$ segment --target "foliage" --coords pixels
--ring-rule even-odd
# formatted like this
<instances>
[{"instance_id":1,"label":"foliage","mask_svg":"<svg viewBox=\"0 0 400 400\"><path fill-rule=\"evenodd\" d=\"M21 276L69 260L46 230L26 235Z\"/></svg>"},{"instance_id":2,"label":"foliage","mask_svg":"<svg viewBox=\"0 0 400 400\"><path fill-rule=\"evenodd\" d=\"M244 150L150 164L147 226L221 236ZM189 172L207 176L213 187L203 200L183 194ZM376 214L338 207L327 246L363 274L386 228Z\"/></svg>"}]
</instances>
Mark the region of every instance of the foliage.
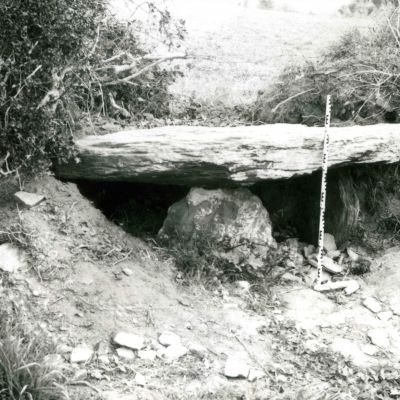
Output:
<instances>
[{"instance_id":1,"label":"foliage","mask_svg":"<svg viewBox=\"0 0 400 400\"><path fill-rule=\"evenodd\" d=\"M348 123L368 124L382 121L397 122L400 106L399 66L400 50L400 12L397 8L394 12L381 16L376 28L371 29L366 33L354 30L345 35L316 63L309 62L304 66L292 66L286 69L278 83L260 96L246 116L248 121L273 123L277 122L300 123L311 125L322 125L324 120L326 94L331 94L333 98L332 114L333 124Z\"/></svg>"},{"instance_id":2,"label":"foliage","mask_svg":"<svg viewBox=\"0 0 400 400\"><path fill-rule=\"evenodd\" d=\"M382 8L389 5L393 5L398 8L400 2L397 0L352 0L350 3L345 5L340 8L339 12L343 15L347 16L360 15L362 16L369 15Z\"/></svg>"},{"instance_id":3,"label":"foliage","mask_svg":"<svg viewBox=\"0 0 400 400\"><path fill-rule=\"evenodd\" d=\"M180 72L173 69L165 70L159 67L161 60L155 60L147 55L138 38L143 27L138 21L120 22L108 14L105 0L30 0L24 1L4 0L0 5L0 161L1 176L20 170L32 172L46 169L52 161L62 162L74 155L73 134L82 112L99 112L104 114L129 118L147 113L151 113L157 116L168 113L168 99L167 86ZM155 17L166 44L171 47L175 40L182 39L184 31L182 25L173 22L169 13L160 10L150 3L149 10ZM121 72L109 64L110 59L118 61L119 66L126 68Z\"/></svg>"},{"instance_id":4,"label":"foliage","mask_svg":"<svg viewBox=\"0 0 400 400\"><path fill-rule=\"evenodd\" d=\"M0 398L6 398L12 400L54 400L69 399L68 394L64 386L65 380L61 366L46 360L46 355L54 352L53 346L47 342L45 336L37 327L28 329L19 316L12 316L12 311L3 309L0 315L1 320L0 331Z\"/></svg>"},{"instance_id":5,"label":"foliage","mask_svg":"<svg viewBox=\"0 0 400 400\"><path fill-rule=\"evenodd\" d=\"M212 285L240 280L246 280L259 283L272 276L271 273L276 266L285 264L289 257L289 249L285 246L280 246L276 249L270 248L262 268L256 269L249 264L237 265L223 255L227 249L224 249L223 244L219 244L209 238L198 235L196 237L187 242L176 240L161 241L161 245L165 246L168 250L169 254L173 256L177 267L189 280L196 279L212 286Z\"/></svg>"}]
</instances>

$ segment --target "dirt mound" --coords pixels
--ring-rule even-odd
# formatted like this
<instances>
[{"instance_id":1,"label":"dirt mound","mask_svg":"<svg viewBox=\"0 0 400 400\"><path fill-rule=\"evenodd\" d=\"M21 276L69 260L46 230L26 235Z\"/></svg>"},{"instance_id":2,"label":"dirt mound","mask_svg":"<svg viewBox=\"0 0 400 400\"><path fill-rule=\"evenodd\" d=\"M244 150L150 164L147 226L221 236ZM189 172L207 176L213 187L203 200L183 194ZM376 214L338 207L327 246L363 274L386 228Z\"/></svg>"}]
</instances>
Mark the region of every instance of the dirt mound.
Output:
<instances>
[{"instance_id":1,"label":"dirt mound","mask_svg":"<svg viewBox=\"0 0 400 400\"><path fill-rule=\"evenodd\" d=\"M116 399L187 399L192 398L215 399L290 399L305 398L305 385L312 394L343 395L347 393L366 399L382 387L383 378L387 394L394 388L395 380L377 374L373 380L365 368L378 366L382 372L389 365L392 372L397 370L399 354L395 334L399 329L399 317L390 300L393 292L383 292L384 276L396 280L395 265L400 253L393 253L379 260L386 272L376 266L366 280L360 279L362 292L349 298L336 293L325 296L314 292L300 280L267 288L260 292L244 286L224 285L213 292L204 290L200 285L183 286L171 259L161 250L129 235L105 218L78 190L74 184L60 182L51 177L46 177L27 184L24 190L44 195L47 200L33 209L18 209L10 193L0 208L1 230L5 230L17 222L28 234L25 248L30 264L14 273L0 275L0 299L11 308L27 309L26 317L52 337L65 363L73 372L77 398ZM116 332L130 332L143 339L144 352L130 351L117 352L112 340ZM228 359L242 363L229 368L258 372L259 379L252 382L245 379L228 379L223 373ZM178 348L167 348L158 341L159 333L170 330L180 338ZM364 297L377 295L383 311L392 314L378 315L363 306ZM76 355L83 344L92 356L84 363L70 363L71 350ZM372 345L370 341L381 339L387 332L390 348ZM366 379L364 386L359 384L360 374Z\"/></svg>"}]
</instances>

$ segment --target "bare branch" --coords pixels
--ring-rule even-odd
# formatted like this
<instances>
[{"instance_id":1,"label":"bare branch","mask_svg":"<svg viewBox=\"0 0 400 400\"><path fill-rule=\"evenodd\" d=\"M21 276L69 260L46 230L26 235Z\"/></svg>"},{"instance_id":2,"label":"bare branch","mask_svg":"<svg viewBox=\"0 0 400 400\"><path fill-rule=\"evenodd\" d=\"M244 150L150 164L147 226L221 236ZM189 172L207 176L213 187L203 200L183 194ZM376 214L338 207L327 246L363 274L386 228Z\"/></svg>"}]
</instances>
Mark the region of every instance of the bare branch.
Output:
<instances>
[{"instance_id":1,"label":"bare branch","mask_svg":"<svg viewBox=\"0 0 400 400\"><path fill-rule=\"evenodd\" d=\"M6 155L6 156L1 159L0 160L0 176L3 177L18 173L18 168L16 168L12 170L10 170L8 162L8 158L10 157L10 153L8 151Z\"/></svg>"},{"instance_id":2,"label":"bare branch","mask_svg":"<svg viewBox=\"0 0 400 400\"><path fill-rule=\"evenodd\" d=\"M94 53L97 47L99 41L100 33L100 25L98 25L97 28L97 33L95 42L91 50L87 56L87 58L90 58Z\"/></svg>"},{"instance_id":3,"label":"bare branch","mask_svg":"<svg viewBox=\"0 0 400 400\"><path fill-rule=\"evenodd\" d=\"M186 59L188 55L184 54L179 54L181 55L172 55L158 59L135 73L124 78L123 78L109 82L105 82L104 85L108 86L113 85L124 83L131 83L130 81L147 72L156 66L164 62L176 59Z\"/></svg>"},{"instance_id":4,"label":"bare branch","mask_svg":"<svg viewBox=\"0 0 400 400\"><path fill-rule=\"evenodd\" d=\"M288 98L277 104L272 110L272 112L276 112L279 107L292 100L293 99L298 97L307 93L315 90L316 89L312 88L296 94L291 96Z\"/></svg>"}]
</instances>

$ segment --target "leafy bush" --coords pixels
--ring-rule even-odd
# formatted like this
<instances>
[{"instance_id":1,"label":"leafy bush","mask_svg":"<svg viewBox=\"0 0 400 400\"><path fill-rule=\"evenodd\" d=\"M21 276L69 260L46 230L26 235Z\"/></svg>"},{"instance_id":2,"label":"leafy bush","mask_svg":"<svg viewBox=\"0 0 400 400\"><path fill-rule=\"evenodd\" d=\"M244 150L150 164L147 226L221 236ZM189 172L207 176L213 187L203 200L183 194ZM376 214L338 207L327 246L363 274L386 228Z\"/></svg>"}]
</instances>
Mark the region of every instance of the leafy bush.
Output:
<instances>
[{"instance_id":1,"label":"leafy bush","mask_svg":"<svg viewBox=\"0 0 400 400\"><path fill-rule=\"evenodd\" d=\"M326 94L331 94L333 98L332 116L333 123L350 122L361 124L368 124L382 121L397 122L400 105L400 87L398 82L400 54L400 38L399 34L400 22L400 11L397 9L391 13L382 15L377 27L362 33L358 30L354 30L343 36L339 43L335 45L316 63L309 62L304 66L292 66L283 73L278 83L264 93L260 95L253 107L246 115L248 121L272 123L276 122L303 123L309 125L322 125L324 120Z\"/></svg>"},{"instance_id":2,"label":"leafy bush","mask_svg":"<svg viewBox=\"0 0 400 400\"><path fill-rule=\"evenodd\" d=\"M394 5L395 7L399 7L399 0L354 0L349 3L341 7L339 11L342 15L349 16L357 15L362 16L369 15L383 7L390 5Z\"/></svg>"},{"instance_id":3,"label":"leafy bush","mask_svg":"<svg viewBox=\"0 0 400 400\"><path fill-rule=\"evenodd\" d=\"M82 112L95 112L128 118L150 112L157 116L168 114L168 99L167 86L180 71L158 68L163 59L151 58L141 46L138 35L143 26L137 21L121 22L109 15L106 6L106 0L29 0L23 1L5 0L0 3L0 175L6 175L19 170L32 171L46 169L52 161L62 162L74 155L73 134ZM182 26L173 22L169 13L158 9L149 2L149 12L155 15L159 28L169 45L183 37L184 30Z\"/></svg>"}]
</instances>

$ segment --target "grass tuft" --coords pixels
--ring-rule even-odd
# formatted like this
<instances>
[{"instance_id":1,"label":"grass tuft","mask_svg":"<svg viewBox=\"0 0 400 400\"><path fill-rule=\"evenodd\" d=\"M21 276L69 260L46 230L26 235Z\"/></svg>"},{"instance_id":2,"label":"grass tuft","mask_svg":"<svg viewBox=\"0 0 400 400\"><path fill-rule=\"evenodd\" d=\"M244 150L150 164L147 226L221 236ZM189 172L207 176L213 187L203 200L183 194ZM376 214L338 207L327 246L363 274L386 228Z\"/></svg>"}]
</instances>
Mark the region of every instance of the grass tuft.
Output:
<instances>
[{"instance_id":1,"label":"grass tuft","mask_svg":"<svg viewBox=\"0 0 400 400\"><path fill-rule=\"evenodd\" d=\"M53 353L52 345L48 343L42 334L29 329L16 317L11 318L8 312L3 311L1 316L0 337L0 398L10 400L67 400L70 398L64 385L65 381L62 365L47 360L46 355Z\"/></svg>"}]
</instances>

